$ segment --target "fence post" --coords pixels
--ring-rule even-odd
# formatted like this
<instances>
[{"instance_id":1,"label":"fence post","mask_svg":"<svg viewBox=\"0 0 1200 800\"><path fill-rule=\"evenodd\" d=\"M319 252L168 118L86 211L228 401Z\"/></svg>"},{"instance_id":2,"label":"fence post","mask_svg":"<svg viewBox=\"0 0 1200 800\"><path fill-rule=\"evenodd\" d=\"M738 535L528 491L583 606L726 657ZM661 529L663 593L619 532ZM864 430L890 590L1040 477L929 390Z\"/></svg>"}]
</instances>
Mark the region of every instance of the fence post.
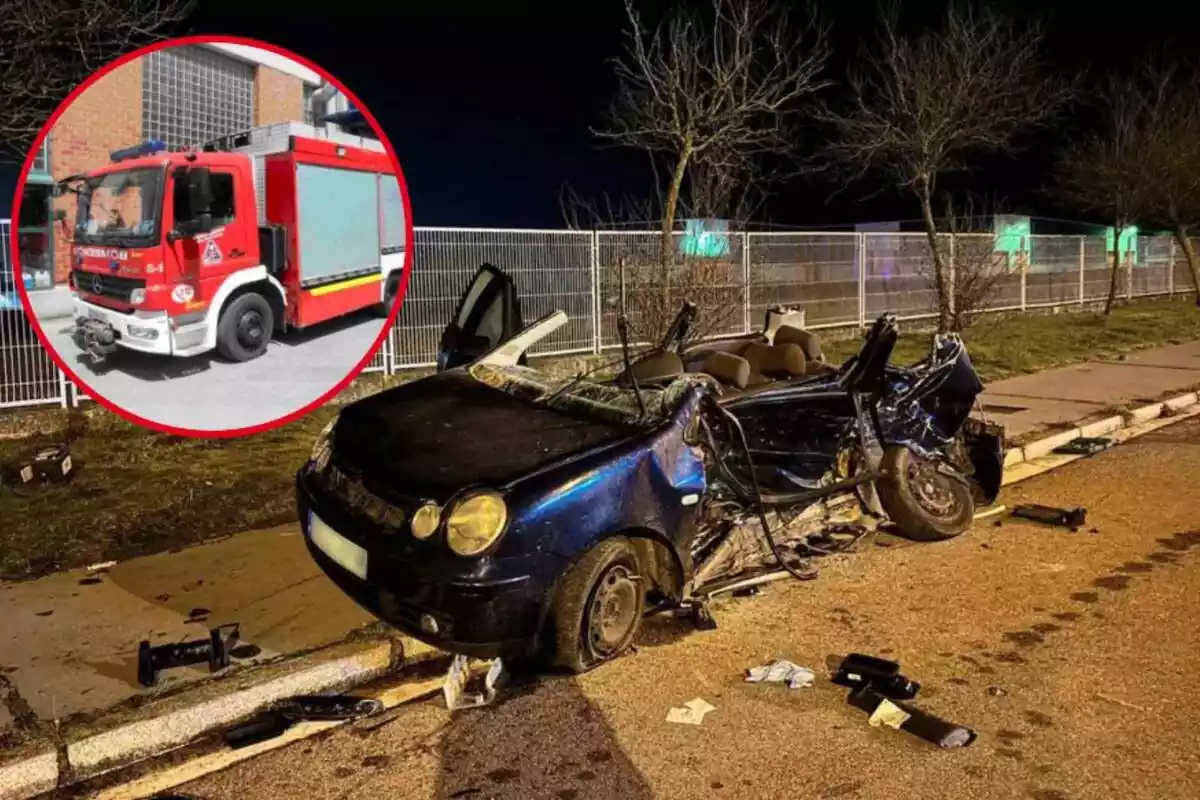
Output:
<instances>
[{"instance_id":1,"label":"fence post","mask_svg":"<svg viewBox=\"0 0 1200 800\"><path fill-rule=\"evenodd\" d=\"M1174 280L1175 272L1175 251L1174 238L1170 238L1168 242L1169 247L1167 265L1168 263L1167 278L1167 291L1169 295L1173 296L1175 292Z\"/></svg>"},{"instance_id":2,"label":"fence post","mask_svg":"<svg viewBox=\"0 0 1200 800\"><path fill-rule=\"evenodd\" d=\"M1085 291L1085 283L1086 245L1086 236L1080 236L1079 239L1080 248L1079 253L1079 274L1078 278L1079 300L1080 306L1084 305Z\"/></svg>"},{"instance_id":3,"label":"fence post","mask_svg":"<svg viewBox=\"0 0 1200 800\"><path fill-rule=\"evenodd\" d=\"M1022 313L1027 310L1027 285L1028 265L1029 259L1026 255L1027 252L1031 254L1031 247L1026 249L1027 239L1023 237L1018 257L1019 261L1020 275L1020 305Z\"/></svg>"},{"instance_id":4,"label":"fence post","mask_svg":"<svg viewBox=\"0 0 1200 800\"><path fill-rule=\"evenodd\" d=\"M865 329L866 325L866 244L866 234L859 232L855 238L856 248L857 276L858 324L860 329Z\"/></svg>"},{"instance_id":5,"label":"fence post","mask_svg":"<svg viewBox=\"0 0 1200 800\"><path fill-rule=\"evenodd\" d=\"M1125 253L1125 267L1126 299L1132 299L1133 295L1133 269L1136 252L1127 250Z\"/></svg>"},{"instance_id":6,"label":"fence post","mask_svg":"<svg viewBox=\"0 0 1200 800\"><path fill-rule=\"evenodd\" d=\"M593 322L592 328L593 342L592 354L599 355L602 350L601 299L600 295L599 254L599 231L593 230L590 237L590 294Z\"/></svg>"},{"instance_id":7,"label":"fence post","mask_svg":"<svg viewBox=\"0 0 1200 800\"><path fill-rule=\"evenodd\" d=\"M743 333L747 334L751 333L752 318L751 285L751 262L752 232L742 232L742 239L743 304L744 308Z\"/></svg>"}]
</instances>

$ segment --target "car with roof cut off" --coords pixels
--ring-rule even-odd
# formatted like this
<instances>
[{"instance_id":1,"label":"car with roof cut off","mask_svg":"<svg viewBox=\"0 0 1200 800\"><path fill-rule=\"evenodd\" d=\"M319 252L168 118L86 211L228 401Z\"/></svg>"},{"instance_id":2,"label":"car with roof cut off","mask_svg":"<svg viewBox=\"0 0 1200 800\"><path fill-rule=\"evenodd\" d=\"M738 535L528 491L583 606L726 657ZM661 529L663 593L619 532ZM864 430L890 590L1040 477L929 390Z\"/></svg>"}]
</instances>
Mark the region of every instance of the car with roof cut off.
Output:
<instances>
[{"instance_id":1,"label":"car with roof cut off","mask_svg":"<svg viewBox=\"0 0 1200 800\"><path fill-rule=\"evenodd\" d=\"M647 611L660 608L690 609L703 620L708 597L782 571L810 578L811 560L887 524L911 539L933 541L956 537L970 528L977 505L993 502L1001 486L1003 429L970 416L982 385L958 336L935 335L927 358L906 368L889 363L899 333L896 319L884 314L865 331L860 352L839 366L826 362L818 334L804 328L802 311L774 309L759 333L726 341L688 344L698 311L685 303L662 341L636 359L626 346L624 368L612 379L552 376L529 365L525 352L568 321L560 310L525 326L516 285L507 273L485 264L469 285L442 337L437 373L347 405L321 435L296 479L299 517L312 556L340 588L370 612L420 640L453 653L486 658L541 658L578 672L614 658L630 645Z\"/></svg>"}]
</instances>

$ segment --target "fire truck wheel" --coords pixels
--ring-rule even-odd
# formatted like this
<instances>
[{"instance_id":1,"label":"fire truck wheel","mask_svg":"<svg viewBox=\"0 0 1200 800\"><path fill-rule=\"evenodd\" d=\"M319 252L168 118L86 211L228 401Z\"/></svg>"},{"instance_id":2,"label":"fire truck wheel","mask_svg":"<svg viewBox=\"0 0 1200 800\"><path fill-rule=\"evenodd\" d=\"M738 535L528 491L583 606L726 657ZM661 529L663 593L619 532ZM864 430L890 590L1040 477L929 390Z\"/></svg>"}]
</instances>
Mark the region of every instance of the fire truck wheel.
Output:
<instances>
[{"instance_id":1,"label":"fire truck wheel","mask_svg":"<svg viewBox=\"0 0 1200 800\"><path fill-rule=\"evenodd\" d=\"M376 315L381 318L385 319L389 317L394 305L399 287L399 277L394 275L388 278L382 302L375 307Z\"/></svg>"},{"instance_id":2,"label":"fire truck wheel","mask_svg":"<svg viewBox=\"0 0 1200 800\"><path fill-rule=\"evenodd\" d=\"M251 292L235 297L222 312L218 322L217 337L217 348L220 355L230 361L243 362L256 358L265 353L274 328L273 312L267 300L257 293Z\"/></svg>"}]
</instances>

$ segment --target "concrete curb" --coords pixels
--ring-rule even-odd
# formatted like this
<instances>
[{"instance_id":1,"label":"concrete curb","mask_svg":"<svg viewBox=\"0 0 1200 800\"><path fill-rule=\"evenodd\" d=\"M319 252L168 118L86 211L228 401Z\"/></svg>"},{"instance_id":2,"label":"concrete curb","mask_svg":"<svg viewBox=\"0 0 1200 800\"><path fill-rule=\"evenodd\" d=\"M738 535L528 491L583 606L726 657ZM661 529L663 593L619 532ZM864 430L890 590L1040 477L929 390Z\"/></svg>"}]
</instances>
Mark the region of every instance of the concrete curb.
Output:
<instances>
[{"instance_id":1,"label":"concrete curb","mask_svg":"<svg viewBox=\"0 0 1200 800\"><path fill-rule=\"evenodd\" d=\"M1162 401L1150 404L1133 410L1126 415L1114 416L1058 432L1044 438L1007 450L1004 465L1006 469L1047 455L1057 448L1079 437L1101 437L1163 416L1165 410L1175 411L1197 404L1200 400L1197 392L1191 392Z\"/></svg>"},{"instance_id":2,"label":"concrete curb","mask_svg":"<svg viewBox=\"0 0 1200 800\"><path fill-rule=\"evenodd\" d=\"M92 778L176 748L252 714L281 699L299 694L316 694L360 685L384 676L393 666L392 641L381 641L361 653L316 665L159 716L118 727L66 745L74 781ZM1192 392L1136 409L1125 416L1116 416L1072 428L1006 451L1004 466L1007 470L1049 455L1056 448L1080 436L1104 436L1161 418L1165 410L1176 411L1200 404L1198 393ZM57 752L49 751L0 768L0 800L26 800L56 788L60 778ZM1079 457L1063 457L1062 464L1045 465L1037 474L1071 462Z\"/></svg>"},{"instance_id":3,"label":"concrete curb","mask_svg":"<svg viewBox=\"0 0 1200 800\"><path fill-rule=\"evenodd\" d=\"M151 718L136 721L65 744L71 782L88 779L179 747L255 713L280 700L300 694L316 694L346 689L380 678L393 669L393 643L388 639L366 645L361 652L321 663ZM61 778L58 753L52 750L0 768L0 800L26 800L56 788Z\"/></svg>"}]
</instances>

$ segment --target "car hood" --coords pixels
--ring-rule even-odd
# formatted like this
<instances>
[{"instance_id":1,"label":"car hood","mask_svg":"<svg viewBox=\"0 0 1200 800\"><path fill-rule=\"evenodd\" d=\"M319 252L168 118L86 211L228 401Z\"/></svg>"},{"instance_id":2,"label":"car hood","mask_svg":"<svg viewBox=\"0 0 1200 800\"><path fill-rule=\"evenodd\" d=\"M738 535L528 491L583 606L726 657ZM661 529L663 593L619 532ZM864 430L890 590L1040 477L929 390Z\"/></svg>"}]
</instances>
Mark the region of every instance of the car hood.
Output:
<instances>
[{"instance_id":1,"label":"car hood","mask_svg":"<svg viewBox=\"0 0 1200 800\"><path fill-rule=\"evenodd\" d=\"M332 462L345 473L359 476L365 485L384 499L424 497L444 502L457 491L472 486L501 486L578 453L626 438L633 432L628 427L602 420L587 419L525 400L477 381L460 369L425 378L356 402L341 411L334 434Z\"/></svg>"}]
</instances>

